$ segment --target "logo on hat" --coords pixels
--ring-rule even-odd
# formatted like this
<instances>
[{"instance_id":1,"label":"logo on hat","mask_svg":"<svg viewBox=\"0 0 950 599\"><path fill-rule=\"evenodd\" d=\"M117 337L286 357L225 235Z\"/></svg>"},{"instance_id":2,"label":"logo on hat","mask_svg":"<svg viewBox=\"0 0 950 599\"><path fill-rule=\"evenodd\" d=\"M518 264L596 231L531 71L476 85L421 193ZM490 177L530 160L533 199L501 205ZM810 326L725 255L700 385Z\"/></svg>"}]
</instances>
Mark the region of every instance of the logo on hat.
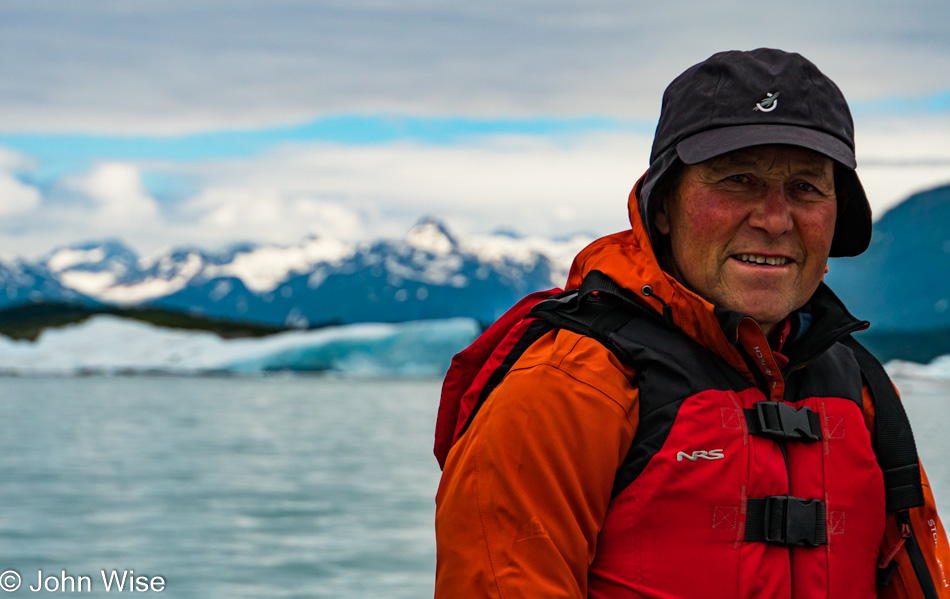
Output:
<instances>
[{"instance_id":1,"label":"logo on hat","mask_svg":"<svg viewBox=\"0 0 950 599\"><path fill-rule=\"evenodd\" d=\"M777 107L777 103L780 92L773 93L769 92L766 97L759 101L754 107L753 111L771 112Z\"/></svg>"}]
</instances>

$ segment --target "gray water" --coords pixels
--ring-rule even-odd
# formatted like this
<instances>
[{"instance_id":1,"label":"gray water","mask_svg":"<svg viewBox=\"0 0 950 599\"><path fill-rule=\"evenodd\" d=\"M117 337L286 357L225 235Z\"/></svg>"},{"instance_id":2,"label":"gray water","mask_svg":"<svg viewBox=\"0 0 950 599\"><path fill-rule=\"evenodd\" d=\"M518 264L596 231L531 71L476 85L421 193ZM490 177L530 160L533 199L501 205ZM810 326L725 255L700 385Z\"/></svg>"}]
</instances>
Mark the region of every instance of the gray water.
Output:
<instances>
[{"instance_id":1,"label":"gray water","mask_svg":"<svg viewBox=\"0 0 950 599\"><path fill-rule=\"evenodd\" d=\"M28 591L37 585L38 571L58 577L90 575L93 596L107 597L100 572L133 570L136 576L162 576L167 584L160 596L188 598L379 597L410 598L432 596L435 554L433 533L434 497L440 471L430 449L440 384L431 380L338 380L312 377L226 378L168 377L88 377L0 380L0 571L18 570L24 583L14 595L47 595Z\"/></svg>"},{"instance_id":2,"label":"gray water","mask_svg":"<svg viewBox=\"0 0 950 599\"><path fill-rule=\"evenodd\" d=\"M108 597L100 572L132 570L135 576L163 577L166 589L158 596L182 598L416 598L432 596L435 554L433 530L434 499L440 473L430 450L440 383L434 380L346 380L312 377L215 378L159 377L7 378L0 382L0 572L15 570L22 576L22 586L10 596L63 595L63 571L75 580L88 575L92 589L83 596ZM950 508L950 440L946 432L949 383L911 379L898 380L918 437L918 444L944 515ZM39 572L54 577L47 588L34 593Z\"/></svg>"}]
</instances>

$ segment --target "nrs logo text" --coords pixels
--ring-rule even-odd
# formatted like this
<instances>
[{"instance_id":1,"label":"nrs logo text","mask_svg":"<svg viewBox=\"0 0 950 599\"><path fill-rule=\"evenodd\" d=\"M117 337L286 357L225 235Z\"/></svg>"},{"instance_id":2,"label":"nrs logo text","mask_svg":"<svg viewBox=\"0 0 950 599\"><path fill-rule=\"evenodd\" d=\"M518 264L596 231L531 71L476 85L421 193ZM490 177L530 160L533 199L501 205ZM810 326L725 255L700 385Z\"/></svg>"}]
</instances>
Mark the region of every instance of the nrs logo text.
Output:
<instances>
[{"instance_id":1,"label":"nrs logo text","mask_svg":"<svg viewBox=\"0 0 950 599\"><path fill-rule=\"evenodd\" d=\"M724 458L723 449L714 449L712 450L700 450L694 451L690 454L681 451L677 453L677 461L680 462L685 459L694 462L701 458L707 460L716 460Z\"/></svg>"}]
</instances>

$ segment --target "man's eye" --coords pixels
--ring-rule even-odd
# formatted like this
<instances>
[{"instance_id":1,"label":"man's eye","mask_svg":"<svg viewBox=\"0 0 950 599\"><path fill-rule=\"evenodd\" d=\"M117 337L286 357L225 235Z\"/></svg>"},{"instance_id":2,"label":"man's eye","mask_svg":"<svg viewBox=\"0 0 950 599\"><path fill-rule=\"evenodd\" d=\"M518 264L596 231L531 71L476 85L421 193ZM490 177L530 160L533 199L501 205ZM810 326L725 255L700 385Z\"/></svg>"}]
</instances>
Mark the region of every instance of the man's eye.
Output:
<instances>
[{"instance_id":1,"label":"man's eye","mask_svg":"<svg viewBox=\"0 0 950 599\"><path fill-rule=\"evenodd\" d=\"M809 183L805 182L799 182L796 186L799 191L808 192L817 191L817 188L813 185Z\"/></svg>"},{"instance_id":2,"label":"man's eye","mask_svg":"<svg viewBox=\"0 0 950 599\"><path fill-rule=\"evenodd\" d=\"M748 175L742 174L737 174L726 177L726 180L731 182L738 183L746 183L749 179Z\"/></svg>"}]
</instances>

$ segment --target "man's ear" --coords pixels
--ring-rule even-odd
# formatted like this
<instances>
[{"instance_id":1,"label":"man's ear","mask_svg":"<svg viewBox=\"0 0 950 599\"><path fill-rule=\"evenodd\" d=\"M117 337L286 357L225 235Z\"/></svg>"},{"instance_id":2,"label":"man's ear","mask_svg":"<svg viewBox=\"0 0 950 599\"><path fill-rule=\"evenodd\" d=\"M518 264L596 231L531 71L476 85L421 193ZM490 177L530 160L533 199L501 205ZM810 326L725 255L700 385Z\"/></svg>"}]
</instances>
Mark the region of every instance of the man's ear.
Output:
<instances>
[{"instance_id":1,"label":"man's ear","mask_svg":"<svg viewBox=\"0 0 950 599\"><path fill-rule=\"evenodd\" d=\"M666 210L666 206L662 205L657 211L654 216L654 224L655 228L660 234L667 235L670 233L670 225Z\"/></svg>"}]
</instances>

